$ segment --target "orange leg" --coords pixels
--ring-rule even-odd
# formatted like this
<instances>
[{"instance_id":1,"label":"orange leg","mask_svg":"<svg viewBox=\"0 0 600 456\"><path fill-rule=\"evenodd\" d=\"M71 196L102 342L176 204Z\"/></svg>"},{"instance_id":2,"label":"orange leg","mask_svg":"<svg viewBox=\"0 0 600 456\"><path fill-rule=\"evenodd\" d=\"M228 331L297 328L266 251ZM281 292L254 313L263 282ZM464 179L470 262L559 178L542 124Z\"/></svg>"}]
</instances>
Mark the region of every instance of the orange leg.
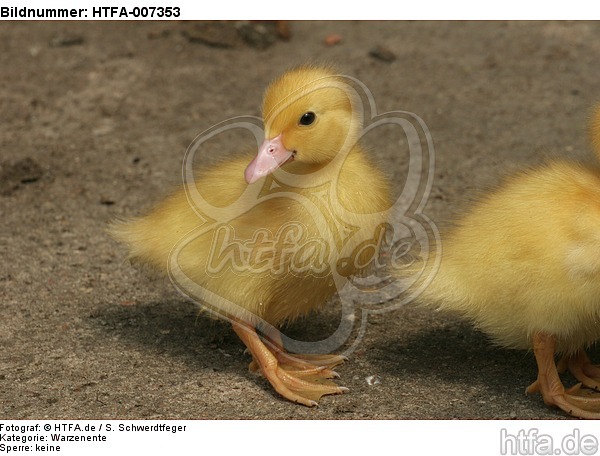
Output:
<instances>
[{"instance_id":1,"label":"orange leg","mask_svg":"<svg viewBox=\"0 0 600 456\"><path fill-rule=\"evenodd\" d=\"M280 332L271 326L265 333L265 339L272 352L282 366L287 369L293 370L300 374L317 374L325 378L339 378L339 374L331 369L341 364L347 360L346 356L331 354L294 354L286 352L284 348Z\"/></svg>"},{"instance_id":2,"label":"orange leg","mask_svg":"<svg viewBox=\"0 0 600 456\"><path fill-rule=\"evenodd\" d=\"M592 398L576 394L579 390L580 384L566 391L560 379L554 357L556 346L556 337L541 333L537 333L534 337L533 344L534 352L538 368L538 377L536 381L526 389L527 393L537 392L541 392L544 401L547 405L556 406L571 415L576 417L590 419L600 419L600 398ZM560 362L560 367L564 367L564 362Z\"/></svg>"},{"instance_id":3,"label":"orange leg","mask_svg":"<svg viewBox=\"0 0 600 456\"><path fill-rule=\"evenodd\" d=\"M286 354L282 348L275 343L269 342L270 348L265 344L258 335L254 327L239 321L233 321L233 328L253 356L253 361L250 365L251 370L260 370L263 376L268 380L278 393L287 399L308 406L315 406L323 395L344 393L349 389L341 387L326 379L332 376L329 369L324 366L318 366L301 360L295 363L295 356ZM290 365L287 358L294 363Z\"/></svg>"}]
</instances>

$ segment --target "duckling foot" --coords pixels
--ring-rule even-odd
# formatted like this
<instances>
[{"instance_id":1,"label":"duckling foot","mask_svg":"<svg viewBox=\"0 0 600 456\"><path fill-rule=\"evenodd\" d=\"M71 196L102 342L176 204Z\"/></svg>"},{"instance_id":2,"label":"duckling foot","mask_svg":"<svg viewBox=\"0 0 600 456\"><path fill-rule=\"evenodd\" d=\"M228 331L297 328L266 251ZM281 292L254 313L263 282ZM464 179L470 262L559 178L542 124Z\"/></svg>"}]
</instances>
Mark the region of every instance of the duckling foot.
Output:
<instances>
[{"instance_id":1,"label":"duckling foot","mask_svg":"<svg viewBox=\"0 0 600 456\"><path fill-rule=\"evenodd\" d=\"M339 378L339 374L331 368L344 362L346 358L339 355L323 355L301 354L291 354L276 346L272 346L270 350L279 363L280 367L288 371L292 372L297 376L303 377L314 376L328 379ZM253 359L249 366L249 371L256 372L260 370L258 363Z\"/></svg>"},{"instance_id":2,"label":"duckling foot","mask_svg":"<svg viewBox=\"0 0 600 456\"><path fill-rule=\"evenodd\" d=\"M284 348L281 333L273 327L269 327L264 333L264 338L270 350L277 359L281 367L287 370L293 371L297 376L309 376L316 375L326 379L339 378L339 374L332 369L348 360L344 355L324 354L304 354L288 353ZM254 360L250 364L249 369L253 372L260 370L258 365Z\"/></svg>"},{"instance_id":3,"label":"duckling foot","mask_svg":"<svg viewBox=\"0 0 600 456\"><path fill-rule=\"evenodd\" d=\"M534 352L538 368L538 379L528 387L526 393L541 392L544 402L548 405L553 406L557 406L570 415L581 418L590 419L600 419L600 398L589 397L581 394L579 384L566 391L560 379L554 357L556 346L556 337L542 333L537 333L534 337L533 344Z\"/></svg>"},{"instance_id":4,"label":"duckling foot","mask_svg":"<svg viewBox=\"0 0 600 456\"><path fill-rule=\"evenodd\" d=\"M570 373L585 387L596 391L600 391L600 368L592 364L586 353L582 350L579 350L575 355L566 355L561 362L561 363L566 365Z\"/></svg>"},{"instance_id":5,"label":"duckling foot","mask_svg":"<svg viewBox=\"0 0 600 456\"><path fill-rule=\"evenodd\" d=\"M253 360L250 366L250 370L258 370L271 384L279 394L291 401L308 406L316 406L317 402L323 395L345 393L348 389L337 385L328 379L338 375L325 366L318 366L286 353L274 343L268 343L272 348L267 347L258 335L254 327L236 320L233 324L233 328L253 356Z\"/></svg>"}]
</instances>

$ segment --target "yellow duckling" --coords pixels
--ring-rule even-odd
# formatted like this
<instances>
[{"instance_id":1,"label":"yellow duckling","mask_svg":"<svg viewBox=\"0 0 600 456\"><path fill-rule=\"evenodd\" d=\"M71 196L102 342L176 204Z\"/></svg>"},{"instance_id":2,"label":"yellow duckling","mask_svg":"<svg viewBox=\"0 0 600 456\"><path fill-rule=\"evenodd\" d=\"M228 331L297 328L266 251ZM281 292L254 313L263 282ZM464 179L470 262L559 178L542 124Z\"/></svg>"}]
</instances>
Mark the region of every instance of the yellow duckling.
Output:
<instances>
[{"instance_id":1,"label":"yellow duckling","mask_svg":"<svg viewBox=\"0 0 600 456\"><path fill-rule=\"evenodd\" d=\"M169 196L143 217L115 224L112 228L113 235L129 247L130 257L170 274L186 293L202 301L215 313L230 320L234 329L253 357L250 368L261 372L282 397L312 407L323 395L341 393L347 390L326 379L338 377L332 368L344 361L344 357L332 354L293 354L285 352L277 326L317 309L338 290L335 267L341 258L350 257L367 237L344 232L337 222L342 212L346 228L366 227L373 234L382 221L380 212L391 206L387 179L371 163L358 142L362 127L362 118L356 107L356 97L331 68L304 66L287 72L270 84L263 98L264 138L256 156L241 155L197 173L194 184ZM344 275L359 273L370 261L361 250L359 262L344 262ZM219 224L204 213L202 204L209 204L219 215ZM202 205L194 202L194 192L201 196Z\"/></svg>"},{"instance_id":2,"label":"yellow duckling","mask_svg":"<svg viewBox=\"0 0 600 456\"><path fill-rule=\"evenodd\" d=\"M427 302L436 303L442 309L457 311L470 319L496 342L505 347L520 349L533 349L538 367L538 379L527 388L527 392L541 392L545 404L557 406L572 416L583 418L600 418L600 399L584 395L581 386L597 390L600 386L600 368L591 364L584 350L600 338L600 168L562 161L554 161L544 166L526 171L509 179L498 189L476 203L444 240L440 269L422 298ZM600 110L592 123L591 133L597 154L600 158ZM582 383L566 391L558 374L567 369ZM554 354L563 355L557 367Z\"/></svg>"}]
</instances>

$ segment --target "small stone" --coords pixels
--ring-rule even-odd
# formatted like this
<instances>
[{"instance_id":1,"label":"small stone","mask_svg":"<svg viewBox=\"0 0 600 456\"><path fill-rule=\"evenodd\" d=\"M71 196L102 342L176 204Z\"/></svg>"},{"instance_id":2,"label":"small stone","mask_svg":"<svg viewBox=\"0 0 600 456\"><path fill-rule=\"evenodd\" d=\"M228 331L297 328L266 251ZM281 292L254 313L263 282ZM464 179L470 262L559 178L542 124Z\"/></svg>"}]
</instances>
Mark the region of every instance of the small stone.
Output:
<instances>
[{"instance_id":1,"label":"small stone","mask_svg":"<svg viewBox=\"0 0 600 456\"><path fill-rule=\"evenodd\" d=\"M165 38L169 36L170 36L171 32L170 30L164 29L165 30L156 31L152 31L147 33L147 38L150 40Z\"/></svg>"},{"instance_id":2,"label":"small stone","mask_svg":"<svg viewBox=\"0 0 600 456\"><path fill-rule=\"evenodd\" d=\"M21 184L28 184L38 181L43 175L43 170L39 164L29 156L12 164L6 163L7 162L0 164L0 194L7 196L11 194L21 186Z\"/></svg>"},{"instance_id":3,"label":"small stone","mask_svg":"<svg viewBox=\"0 0 600 456\"><path fill-rule=\"evenodd\" d=\"M236 24L236 26L238 33L245 43L254 48L263 50L271 46L275 41L277 31L269 28L264 24L259 22L241 21Z\"/></svg>"},{"instance_id":4,"label":"small stone","mask_svg":"<svg viewBox=\"0 0 600 456\"><path fill-rule=\"evenodd\" d=\"M343 40L342 36L338 34L333 33L328 35L327 35L324 40L324 44L329 47L339 44L343 41Z\"/></svg>"},{"instance_id":5,"label":"small stone","mask_svg":"<svg viewBox=\"0 0 600 456\"><path fill-rule=\"evenodd\" d=\"M369 51L369 55L377 59L388 63L392 62L396 59L396 55L392 51L385 47L380 45L378 45Z\"/></svg>"},{"instance_id":6,"label":"small stone","mask_svg":"<svg viewBox=\"0 0 600 456\"><path fill-rule=\"evenodd\" d=\"M76 34L65 34L63 35L58 35L51 39L50 44L51 47L63 47L81 45L84 43L84 37L80 35Z\"/></svg>"},{"instance_id":7,"label":"small stone","mask_svg":"<svg viewBox=\"0 0 600 456\"><path fill-rule=\"evenodd\" d=\"M42 168L31 158L28 157L18 161L12 166L12 170L13 176L19 179L20 183L30 183L35 182L41 178L43 174Z\"/></svg>"},{"instance_id":8,"label":"small stone","mask_svg":"<svg viewBox=\"0 0 600 456\"><path fill-rule=\"evenodd\" d=\"M276 22L276 28L278 37L285 41L287 41L291 38L292 34L291 32L291 28L289 24L289 21L285 20L279 20L277 21Z\"/></svg>"},{"instance_id":9,"label":"small stone","mask_svg":"<svg viewBox=\"0 0 600 456\"><path fill-rule=\"evenodd\" d=\"M183 31L183 34L190 43L199 43L207 45L211 47L220 48L230 48L235 46L238 41L237 31L233 24L228 22L215 21L217 22L212 22L197 24L192 28Z\"/></svg>"},{"instance_id":10,"label":"small stone","mask_svg":"<svg viewBox=\"0 0 600 456\"><path fill-rule=\"evenodd\" d=\"M368 385L371 386L377 385L381 383L381 379L379 376L375 375L370 375L372 376L367 376L365 379Z\"/></svg>"},{"instance_id":11,"label":"small stone","mask_svg":"<svg viewBox=\"0 0 600 456\"><path fill-rule=\"evenodd\" d=\"M102 197L100 200L100 204L109 206L115 204L115 201L109 198Z\"/></svg>"}]
</instances>

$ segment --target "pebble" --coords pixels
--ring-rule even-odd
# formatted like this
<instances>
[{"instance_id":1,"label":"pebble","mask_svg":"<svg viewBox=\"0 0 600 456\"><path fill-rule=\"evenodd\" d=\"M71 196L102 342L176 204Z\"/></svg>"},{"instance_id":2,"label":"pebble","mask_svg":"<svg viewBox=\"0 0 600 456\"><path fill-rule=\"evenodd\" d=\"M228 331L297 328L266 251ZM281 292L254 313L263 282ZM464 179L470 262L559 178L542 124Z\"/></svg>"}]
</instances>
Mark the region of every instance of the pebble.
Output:
<instances>
[{"instance_id":1,"label":"pebble","mask_svg":"<svg viewBox=\"0 0 600 456\"><path fill-rule=\"evenodd\" d=\"M389 49L380 45L375 46L377 47L372 48L369 52L370 56L377 59L388 63L392 62L396 59L396 55Z\"/></svg>"},{"instance_id":2,"label":"pebble","mask_svg":"<svg viewBox=\"0 0 600 456\"><path fill-rule=\"evenodd\" d=\"M4 163L0 164L0 194L6 196L10 195L16 190L21 187L21 184L28 184L38 181L43 175L43 171L41 167L36 161L29 157L26 157L12 164Z\"/></svg>"},{"instance_id":3,"label":"pebble","mask_svg":"<svg viewBox=\"0 0 600 456\"><path fill-rule=\"evenodd\" d=\"M250 21L239 21L236 25L239 34L245 43L254 48L262 50L268 48L275 42L276 34L273 30L269 30L264 24Z\"/></svg>"},{"instance_id":4,"label":"pebble","mask_svg":"<svg viewBox=\"0 0 600 456\"><path fill-rule=\"evenodd\" d=\"M220 21L197 24L181 33L185 36L190 43L199 43L207 45L211 47L220 48L232 48L237 44L238 40L237 32L235 26L230 22L221 22Z\"/></svg>"},{"instance_id":5,"label":"pebble","mask_svg":"<svg viewBox=\"0 0 600 456\"><path fill-rule=\"evenodd\" d=\"M381 379L379 376L375 375L370 375L372 376L367 376L365 379L368 385L370 386L377 385L381 383Z\"/></svg>"},{"instance_id":6,"label":"pebble","mask_svg":"<svg viewBox=\"0 0 600 456\"><path fill-rule=\"evenodd\" d=\"M333 33L328 35L327 35L324 40L325 45L330 47L341 43L343 40L342 36L338 34Z\"/></svg>"},{"instance_id":7,"label":"pebble","mask_svg":"<svg viewBox=\"0 0 600 456\"><path fill-rule=\"evenodd\" d=\"M85 41L83 36L78 34L65 34L63 35L58 35L52 38L50 42L50 47L66 47L71 46L82 45Z\"/></svg>"}]
</instances>

